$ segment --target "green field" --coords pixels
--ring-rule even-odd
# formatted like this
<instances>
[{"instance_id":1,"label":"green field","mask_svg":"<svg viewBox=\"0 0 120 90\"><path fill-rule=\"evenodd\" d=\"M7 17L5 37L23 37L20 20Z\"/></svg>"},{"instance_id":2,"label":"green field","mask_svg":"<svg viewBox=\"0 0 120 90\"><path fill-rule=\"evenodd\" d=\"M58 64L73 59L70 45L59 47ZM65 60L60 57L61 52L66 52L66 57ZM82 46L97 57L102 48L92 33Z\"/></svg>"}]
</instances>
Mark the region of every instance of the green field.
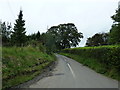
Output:
<instances>
[{"instance_id":1,"label":"green field","mask_svg":"<svg viewBox=\"0 0 120 90\"><path fill-rule=\"evenodd\" d=\"M56 60L54 55L49 55L42 51L41 51L39 47L33 47L35 48L31 47L3 47L2 50L2 81L3 79L2 84L3 89L6 88L17 85L26 81L30 80L36 76L36 75L40 74L42 70L48 66L53 62Z\"/></svg>"},{"instance_id":2,"label":"green field","mask_svg":"<svg viewBox=\"0 0 120 90\"><path fill-rule=\"evenodd\" d=\"M114 46L107 46L91 47L82 47L76 48L66 49L62 50L61 54L69 57L72 58L77 61L83 64L84 65L89 67L93 69L97 72L105 75L114 79L119 80L120 80L120 70L119 72L120 66L120 46L118 45Z\"/></svg>"}]
</instances>

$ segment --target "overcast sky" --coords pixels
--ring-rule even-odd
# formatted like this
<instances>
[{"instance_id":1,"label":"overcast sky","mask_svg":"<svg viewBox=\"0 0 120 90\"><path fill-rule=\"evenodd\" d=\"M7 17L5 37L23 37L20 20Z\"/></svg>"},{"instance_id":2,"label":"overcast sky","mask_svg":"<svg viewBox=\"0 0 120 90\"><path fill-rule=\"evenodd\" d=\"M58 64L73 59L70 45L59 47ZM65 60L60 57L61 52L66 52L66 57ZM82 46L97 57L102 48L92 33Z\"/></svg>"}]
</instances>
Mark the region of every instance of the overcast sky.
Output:
<instances>
[{"instance_id":1,"label":"overcast sky","mask_svg":"<svg viewBox=\"0 0 120 90\"><path fill-rule=\"evenodd\" d=\"M112 19L110 18L114 13L115 15L115 10L117 9L119 0L0 0L0 20L5 21L11 22L13 25L15 22L15 18L16 20L19 13L21 7L23 11L23 18L26 22L24 23L27 25L25 25L27 33L26 32L27 36L29 34L35 33L39 30L42 33L47 31L47 25L49 29L52 25L57 25L65 23L74 23L78 30L78 31L83 33L84 37L80 43L79 47L80 46L84 46L88 37L90 37L96 33L105 32L109 32L110 28L113 23Z\"/></svg>"}]
</instances>

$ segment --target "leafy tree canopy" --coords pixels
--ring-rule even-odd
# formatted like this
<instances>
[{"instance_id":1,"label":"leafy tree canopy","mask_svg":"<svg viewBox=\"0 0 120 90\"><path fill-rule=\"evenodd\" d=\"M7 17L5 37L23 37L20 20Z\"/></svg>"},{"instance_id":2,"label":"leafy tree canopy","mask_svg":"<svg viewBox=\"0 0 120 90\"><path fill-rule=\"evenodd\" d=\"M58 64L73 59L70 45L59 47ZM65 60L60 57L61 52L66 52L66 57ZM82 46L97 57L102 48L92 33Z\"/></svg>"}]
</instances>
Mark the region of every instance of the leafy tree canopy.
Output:
<instances>
[{"instance_id":1,"label":"leafy tree canopy","mask_svg":"<svg viewBox=\"0 0 120 90\"><path fill-rule=\"evenodd\" d=\"M110 33L109 37L110 35L109 42L111 44L120 44L120 9L119 7L117 11L116 9L116 14L111 17L114 21L114 25L113 23L111 30L110 29Z\"/></svg>"},{"instance_id":2,"label":"leafy tree canopy","mask_svg":"<svg viewBox=\"0 0 120 90\"><path fill-rule=\"evenodd\" d=\"M0 39L2 39L2 45L5 46L9 46L10 44L10 38L12 37L10 37L12 29L11 23L6 22L8 23L5 22L1 22L0 20Z\"/></svg>"},{"instance_id":3,"label":"leafy tree canopy","mask_svg":"<svg viewBox=\"0 0 120 90\"><path fill-rule=\"evenodd\" d=\"M91 37L88 38L86 44L86 46L96 46L107 45L108 43L108 33L103 33L99 34L101 33L97 33Z\"/></svg>"},{"instance_id":4,"label":"leafy tree canopy","mask_svg":"<svg viewBox=\"0 0 120 90\"><path fill-rule=\"evenodd\" d=\"M51 38L55 38L52 40L54 40L53 44L55 44L56 48L59 49L69 48L72 47L76 47L79 43L81 40L79 39L84 37L83 36L81 32L79 34L77 29L76 26L72 23L68 23L66 24L61 24L57 26L52 26L52 27L48 29L47 34L49 34L53 37Z\"/></svg>"}]
</instances>

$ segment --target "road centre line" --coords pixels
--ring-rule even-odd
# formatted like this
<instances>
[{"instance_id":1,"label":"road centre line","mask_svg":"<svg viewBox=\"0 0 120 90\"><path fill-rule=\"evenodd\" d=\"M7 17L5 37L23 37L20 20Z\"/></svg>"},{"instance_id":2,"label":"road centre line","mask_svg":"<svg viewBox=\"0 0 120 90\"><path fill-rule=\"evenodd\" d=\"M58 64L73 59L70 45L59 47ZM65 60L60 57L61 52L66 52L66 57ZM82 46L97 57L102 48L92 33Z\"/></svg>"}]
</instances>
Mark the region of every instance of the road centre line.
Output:
<instances>
[{"instance_id":1,"label":"road centre line","mask_svg":"<svg viewBox=\"0 0 120 90\"><path fill-rule=\"evenodd\" d=\"M67 63L68 66L74 78L75 78L75 75L69 63Z\"/></svg>"}]
</instances>

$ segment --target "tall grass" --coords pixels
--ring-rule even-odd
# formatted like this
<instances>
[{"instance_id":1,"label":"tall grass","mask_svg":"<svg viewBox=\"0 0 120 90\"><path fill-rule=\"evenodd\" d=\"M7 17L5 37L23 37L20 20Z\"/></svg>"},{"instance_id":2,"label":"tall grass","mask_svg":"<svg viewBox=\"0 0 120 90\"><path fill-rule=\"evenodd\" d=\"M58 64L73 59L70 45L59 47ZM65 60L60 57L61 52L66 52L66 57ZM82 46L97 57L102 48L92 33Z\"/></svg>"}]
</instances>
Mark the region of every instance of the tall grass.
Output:
<instances>
[{"instance_id":1,"label":"tall grass","mask_svg":"<svg viewBox=\"0 0 120 90\"><path fill-rule=\"evenodd\" d=\"M7 88L22 83L31 79L37 75L41 73L42 69L46 67L52 63L55 59L55 56L53 55L49 55L44 52L43 52L38 48L40 47L34 47L36 48L30 47L3 47L2 50L2 76L3 84L3 88Z\"/></svg>"}]
</instances>

